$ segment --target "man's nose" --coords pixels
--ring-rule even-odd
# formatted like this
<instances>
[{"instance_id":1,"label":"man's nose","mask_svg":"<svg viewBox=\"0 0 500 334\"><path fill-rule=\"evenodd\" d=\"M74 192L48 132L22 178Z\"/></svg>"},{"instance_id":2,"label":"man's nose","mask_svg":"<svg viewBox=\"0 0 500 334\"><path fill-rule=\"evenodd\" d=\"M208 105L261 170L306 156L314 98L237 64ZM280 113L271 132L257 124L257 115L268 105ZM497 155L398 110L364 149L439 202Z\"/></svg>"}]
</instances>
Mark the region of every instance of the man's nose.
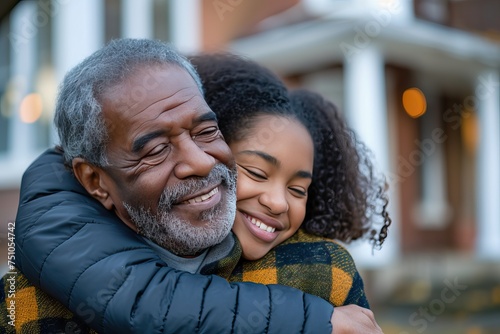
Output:
<instances>
[{"instance_id":1,"label":"man's nose","mask_svg":"<svg viewBox=\"0 0 500 334\"><path fill-rule=\"evenodd\" d=\"M282 189L282 187L272 186L264 192L259 196L259 200L260 204L268 208L271 214L277 215L288 212L289 206L286 195L286 189Z\"/></svg>"},{"instance_id":2,"label":"man's nose","mask_svg":"<svg viewBox=\"0 0 500 334\"><path fill-rule=\"evenodd\" d=\"M215 158L207 153L197 145L195 141L190 138L187 138L178 143L176 152L177 158L176 156L177 163L174 169L174 175L179 179L183 179L194 176L204 177L208 175L214 167L216 163Z\"/></svg>"}]
</instances>

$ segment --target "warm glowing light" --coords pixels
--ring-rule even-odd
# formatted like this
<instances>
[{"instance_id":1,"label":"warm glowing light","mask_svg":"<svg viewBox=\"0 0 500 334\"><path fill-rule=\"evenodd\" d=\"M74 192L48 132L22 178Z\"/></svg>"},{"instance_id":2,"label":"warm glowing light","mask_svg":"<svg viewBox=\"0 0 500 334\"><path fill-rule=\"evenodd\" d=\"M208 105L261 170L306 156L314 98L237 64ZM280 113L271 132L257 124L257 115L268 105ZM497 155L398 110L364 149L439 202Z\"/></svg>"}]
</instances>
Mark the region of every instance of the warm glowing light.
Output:
<instances>
[{"instance_id":1,"label":"warm glowing light","mask_svg":"<svg viewBox=\"0 0 500 334\"><path fill-rule=\"evenodd\" d=\"M43 107L43 103L40 94L34 93L25 96L21 102L19 110L19 115L22 121L26 123L33 123L39 119L42 113Z\"/></svg>"},{"instance_id":2,"label":"warm glowing light","mask_svg":"<svg viewBox=\"0 0 500 334\"><path fill-rule=\"evenodd\" d=\"M407 114L413 118L417 118L423 115L426 111L427 104L426 103L426 99L424 95L420 89L416 88L409 88L403 93L403 97L402 99L404 108Z\"/></svg>"},{"instance_id":3,"label":"warm glowing light","mask_svg":"<svg viewBox=\"0 0 500 334\"><path fill-rule=\"evenodd\" d=\"M464 145L466 149L469 153L474 153L479 143L479 121L476 114L472 111L467 111L462 114L462 123L461 130L462 140Z\"/></svg>"},{"instance_id":4,"label":"warm glowing light","mask_svg":"<svg viewBox=\"0 0 500 334\"><path fill-rule=\"evenodd\" d=\"M493 288L492 299L494 305L500 305L500 285Z\"/></svg>"}]
</instances>

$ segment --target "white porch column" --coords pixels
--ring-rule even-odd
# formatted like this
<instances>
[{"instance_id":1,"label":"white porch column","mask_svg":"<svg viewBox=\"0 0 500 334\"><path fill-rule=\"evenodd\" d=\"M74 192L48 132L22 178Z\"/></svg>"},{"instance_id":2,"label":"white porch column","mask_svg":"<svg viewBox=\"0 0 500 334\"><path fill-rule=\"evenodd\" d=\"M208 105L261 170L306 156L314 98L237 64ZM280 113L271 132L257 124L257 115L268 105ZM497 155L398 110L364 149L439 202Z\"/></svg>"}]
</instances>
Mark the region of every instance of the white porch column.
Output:
<instances>
[{"instance_id":1,"label":"white porch column","mask_svg":"<svg viewBox=\"0 0 500 334\"><path fill-rule=\"evenodd\" d=\"M428 89L425 95L427 102L427 112L421 117L420 128L421 133L419 138L414 141L422 157L422 167L421 165L422 177L420 203L417 203L416 213L417 217L416 221L422 229L436 230L444 229L448 225L450 216L450 208L447 201L445 166L444 140L440 140L441 136L435 136L436 128L442 133L441 115L440 110L442 110L438 94L438 88L434 86L432 82L425 82L420 86ZM413 156L409 159L415 159ZM410 160L411 163L416 160Z\"/></svg>"},{"instance_id":2,"label":"white porch column","mask_svg":"<svg viewBox=\"0 0 500 334\"><path fill-rule=\"evenodd\" d=\"M476 203L477 231L476 248L478 257L485 259L500 259L500 99L499 74L497 69L492 69L482 73L478 78L475 94L476 94L476 105L479 118L480 137L477 155L477 168L476 172L477 178L477 205Z\"/></svg>"},{"instance_id":3,"label":"white porch column","mask_svg":"<svg viewBox=\"0 0 500 334\"><path fill-rule=\"evenodd\" d=\"M143 0L139 1L135 0L122 0L122 22L121 27L122 37L127 38L153 38L153 0Z\"/></svg>"},{"instance_id":4,"label":"white porch column","mask_svg":"<svg viewBox=\"0 0 500 334\"><path fill-rule=\"evenodd\" d=\"M171 24L171 32L172 42L181 53L189 55L200 51L201 47L201 33L202 3L198 0L171 0L171 14L170 18Z\"/></svg>"},{"instance_id":5,"label":"white porch column","mask_svg":"<svg viewBox=\"0 0 500 334\"><path fill-rule=\"evenodd\" d=\"M7 151L9 155L9 160L16 164L21 164L25 160L29 160L33 159L35 143L36 125L33 123L26 123L22 121L20 111L21 102L26 95L32 93L34 88L37 54L37 38L38 30L36 23L37 3L33 1L22 1L13 9L11 19L11 33L9 34L11 45L11 77L13 81L15 94L14 98L13 109L11 113L9 130L8 145ZM21 170L26 167L24 165Z\"/></svg>"},{"instance_id":6,"label":"white porch column","mask_svg":"<svg viewBox=\"0 0 500 334\"><path fill-rule=\"evenodd\" d=\"M373 152L376 160L376 165L380 171L386 173L390 171L389 149L388 142L389 133L387 122L386 87L385 79L384 60L380 50L374 46L370 46L350 55L344 62L345 106L347 121L356 132L360 138ZM395 186L391 184L390 212L393 222L389 230L389 235L380 251L375 251L372 255L372 248L366 241L353 243L349 248L357 264L361 267L373 267L387 264L394 261L397 255L399 238L397 226L398 221L397 214L397 197L391 194L397 194Z\"/></svg>"},{"instance_id":7,"label":"white porch column","mask_svg":"<svg viewBox=\"0 0 500 334\"><path fill-rule=\"evenodd\" d=\"M54 17L53 39L54 43L54 58L57 80L60 82L68 70L76 65L93 52L103 46L104 42L104 2L100 0L91 0L81 1L69 0L61 1L55 1L55 6L59 6Z\"/></svg>"},{"instance_id":8,"label":"white porch column","mask_svg":"<svg viewBox=\"0 0 500 334\"><path fill-rule=\"evenodd\" d=\"M87 0L83 1L73 0L54 0L53 41L53 46L54 64L56 80L59 84L63 79L66 72L76 65L96 50L103 46L104 42L104 1L98 0ZM54 143L58 143L57 135L54 131Z\"/></svg>"}]
</instances>

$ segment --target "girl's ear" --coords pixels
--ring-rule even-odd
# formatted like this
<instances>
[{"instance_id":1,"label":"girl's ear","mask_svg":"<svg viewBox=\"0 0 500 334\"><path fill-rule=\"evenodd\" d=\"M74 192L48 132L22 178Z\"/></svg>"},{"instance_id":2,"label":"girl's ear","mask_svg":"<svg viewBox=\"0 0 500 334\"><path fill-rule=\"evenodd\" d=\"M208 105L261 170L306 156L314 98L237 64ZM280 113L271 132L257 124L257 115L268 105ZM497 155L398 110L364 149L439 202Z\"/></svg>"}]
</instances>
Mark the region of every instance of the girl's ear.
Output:
<instances>
[{"instance_id":1,"label":"girl's ear","mask_svg":"<svg viewBox=\"0 0 500 334\"><path fill-rule=\"evenodd\" d=\"M81 158L74 158L72 161L72 165L75 176L78 180L91 196L98 200L107 210L113 210L114 204L109 192L109 187L108 182L109 178L105 177L103 170L89 163L85 160Z\"/></svg>"}]
</instances>

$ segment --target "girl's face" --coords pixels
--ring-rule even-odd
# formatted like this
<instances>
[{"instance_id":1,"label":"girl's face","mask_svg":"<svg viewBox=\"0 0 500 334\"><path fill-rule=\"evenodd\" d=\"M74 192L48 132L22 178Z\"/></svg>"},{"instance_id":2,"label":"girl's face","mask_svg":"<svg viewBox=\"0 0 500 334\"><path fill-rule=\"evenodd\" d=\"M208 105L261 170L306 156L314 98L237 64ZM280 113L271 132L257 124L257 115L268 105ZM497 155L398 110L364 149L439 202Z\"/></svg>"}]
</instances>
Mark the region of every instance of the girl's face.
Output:
<instances>
[{"instance_id":1,"label":"girl's face","mask_svg":"<svg viewBox=\"0 0 500 334\"><path fill-rule=\"evenodd\" d=\"M237 211L233 231L237 236L242 246L244 259L255 260L261 258L274 247L292 236L302 224L306 212L307 191L312 179L314 152L313 142L307 129L296 120L279 116L262 115L258 117L251 129L246 129L247 134L243 139L233 142L229 145L235 158L238 170L237 195Z\"/></svg>"}]
</instances>

